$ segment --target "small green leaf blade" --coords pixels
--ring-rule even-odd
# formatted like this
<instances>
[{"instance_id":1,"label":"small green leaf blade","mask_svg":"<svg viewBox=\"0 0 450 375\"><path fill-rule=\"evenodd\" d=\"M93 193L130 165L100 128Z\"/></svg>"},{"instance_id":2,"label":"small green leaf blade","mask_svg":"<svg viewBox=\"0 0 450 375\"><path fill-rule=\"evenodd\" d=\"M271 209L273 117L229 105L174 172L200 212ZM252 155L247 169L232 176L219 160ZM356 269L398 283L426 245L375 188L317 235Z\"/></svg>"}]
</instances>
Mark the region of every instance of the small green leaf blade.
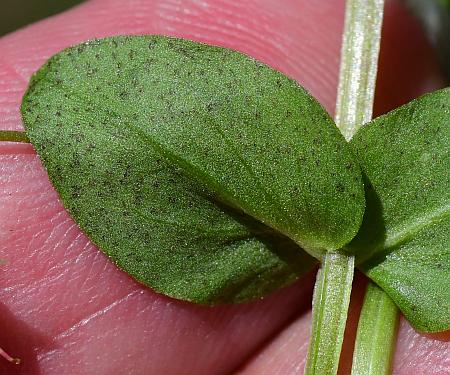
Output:
<instances>
[{"instance_id":1,"label":"small green leaf blade","mask_svg":"<svg viewBox=\"0 0 450 375\"><path fill-rule=\"evenodd\" d=\"M351 143L357 155L365 176L367 206L364 220L360 232L345 249L360 254L360 268L390 295L413 326L420 331L435 332L450 329L450 244L449 234L450 230L449 205L450 201L449 174L450 156L449 152L450 136L450 89L447 88L421 97L369 123L356 134Z\"/></svg>"},{"instance_id":2,"label":"small green leaf blade","mask_svg":"<svg viewBox=\"0 0 450 375\"><path fill-rule=\"evenodd\" d=\"M312 265L313 261L299 250L299 245L318 258L326 251L339 248L353 238L361 224L364 207L364 195L359 168L347 144L323 108L295 82L278 72L238 52L179 39L159 36L105 38L70 48L52 57L35 75L23 100L22 112L26 130L64 204L84 232L124 269L135 277L162 292L179 298L208 303L229 302L262 296L270 290L290 282ZM197 272L201 275L196 283L192 282ZM195 231L199 228L209 228L200 234Z\"/></svg>"}]
</instances>

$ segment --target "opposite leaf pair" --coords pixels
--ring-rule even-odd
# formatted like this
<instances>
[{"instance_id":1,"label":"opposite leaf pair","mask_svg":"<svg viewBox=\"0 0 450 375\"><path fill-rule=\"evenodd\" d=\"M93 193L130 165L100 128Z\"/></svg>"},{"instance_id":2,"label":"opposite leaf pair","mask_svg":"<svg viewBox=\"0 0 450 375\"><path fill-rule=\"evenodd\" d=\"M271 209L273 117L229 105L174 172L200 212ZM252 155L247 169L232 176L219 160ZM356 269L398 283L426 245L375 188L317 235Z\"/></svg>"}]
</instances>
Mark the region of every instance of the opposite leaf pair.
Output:
<instances>
[{"instance_id":1,"label":"opposite leaf pair","mask_svg":"<svg viewBox=\"0 0 450 375\"><path fill-rule=\"evenodd\" d=\"M261 296L292 281L311 268L315 261L309 254L319 259L328 251L344 251L356 254L362 270L385 290L418 329L430 331L449 330L450 293L446 287L449 283L448 216L448 150L450 110L450 90L444 90L421 98L368 124L348 145L324 109L295 82L278 72L238 52L184 40L159 36L107 38L72 47L52 57L33 77L22 104L22 112L27 132L65 206L82 230L121 268L140 281L169 296L207 304L242 301Z\"/></svg>"}]
</instances>

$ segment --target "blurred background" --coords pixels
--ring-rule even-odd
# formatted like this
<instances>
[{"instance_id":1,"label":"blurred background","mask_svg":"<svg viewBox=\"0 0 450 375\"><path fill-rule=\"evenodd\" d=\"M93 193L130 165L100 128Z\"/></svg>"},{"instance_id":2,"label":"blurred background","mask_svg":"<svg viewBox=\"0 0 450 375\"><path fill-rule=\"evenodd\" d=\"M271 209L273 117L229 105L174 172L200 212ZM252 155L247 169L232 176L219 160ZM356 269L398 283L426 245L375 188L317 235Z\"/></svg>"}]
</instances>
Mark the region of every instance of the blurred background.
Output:
<instances>
[{"instance_id":1,"label":"blurred background","mask_svg":"<svg viewBox=\"0 0 450 375\"><path fill-rule=\"evenodd\" d=\"M0 10L0 36L17 29L23 26L67 9L84 1L85 0L0 0L1 7Z\"/></svg>"},{"instance_id":2,"label":"blurred background","mask_svg":"<svg viewBox=\"0 0 450 375\"><path fill-rule=\"evenodd\" d=\"M420 22L426 33L428 39L433 47L439 61L442 70L447 79L450 84L450 0L401 0ZM86 0L0 0L0 36L8 33L28 24L63 11L81 3Z\"/></svg>"}]
</instances>

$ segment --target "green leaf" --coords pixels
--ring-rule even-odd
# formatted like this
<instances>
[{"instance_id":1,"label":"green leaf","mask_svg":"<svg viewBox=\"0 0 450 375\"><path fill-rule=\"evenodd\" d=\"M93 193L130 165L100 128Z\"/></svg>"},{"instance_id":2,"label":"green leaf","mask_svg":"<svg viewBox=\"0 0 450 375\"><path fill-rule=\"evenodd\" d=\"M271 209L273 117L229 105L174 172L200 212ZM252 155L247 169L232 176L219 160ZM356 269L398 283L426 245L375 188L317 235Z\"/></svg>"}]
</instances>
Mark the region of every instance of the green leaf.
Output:
<instances>
[{"instance_id":1,"label":"green leaf","mask_svg":"<svg viewBox=\"0 0 450 375\"><path fill-rule=\"evenodd\" d=\"M366 179L366 211L362 229L346 249L365 256L360 266L363 271L389 294L413 326L422 331L441 331L450 329L450 229L449 208L450 204L449 175L450 156L449 152L450 136L450 88L424 96L372 121L360 130L351 142L358 157Z\"/></svg>"},{"instance_id":2,"label":"green leaf","mask_svg":"<svg viewBox=\"0 0 450 375\"><path fill-rule=\"evenodd\" d=\"M52 57L33 77L22 104L22 112L26 130L65 206L84 232L123 269L139 280L168 295L203 303L231 302L260 296L292 280L311 266L312 260L300 251L298 245L320 258L326 250L338 249L351 240L360 226L364 209L364 195L359 168L347 144L323 108L297 83L278 72L238 52L184 40L159 36L107 38L72 47Z\"/></svg>"}]
</instances>

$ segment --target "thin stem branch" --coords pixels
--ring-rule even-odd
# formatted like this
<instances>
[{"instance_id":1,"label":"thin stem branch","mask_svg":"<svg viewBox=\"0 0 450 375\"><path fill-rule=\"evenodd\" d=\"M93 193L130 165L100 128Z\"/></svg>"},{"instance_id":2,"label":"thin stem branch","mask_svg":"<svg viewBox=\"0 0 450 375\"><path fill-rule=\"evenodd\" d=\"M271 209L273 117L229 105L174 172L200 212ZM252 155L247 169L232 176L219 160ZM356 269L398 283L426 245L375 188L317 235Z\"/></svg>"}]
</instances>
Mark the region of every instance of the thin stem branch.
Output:
<instances>
[{"instance_id":1,"label":"thin stem branch","mask_svg":"<svg viewBox=\"0 0 450 375\"><path fill-rule=\"evenodd\" d=\"M0 357L2 357L6 359L8 361L15 364L20 364L21 362L22 361L18 358L14 358L12 357L2 349L0 347Z\"/></svg>"},{"instance_id":2,"label":"thin stem branch","mask_svg":"<svg viewBox=\"0 0 450 375\"><path fill-rule=\"evenodd\" d=\"M30 141L27 136L25 132L21 131L0 130L0 141L14 142L29 143L30 143Z\"/></svg>"},{"instance_id":3,"label":"thin stem branch","mask_svg":"<svg viewBox=\"0 0 450 375\"><path fill-rule=\"evenodd\" d=\"M393 355L396 342L396 336L398 325L399 316L397 307L385 292L371 282L367 288L361 313L359 320L354 355L353 353L352 375L386 375L390 374Z\"/></svg>"},{"instance_id":4,"label":"thin stem branch","mask_svg":"<svg viewBox=\"0 0 450 375\"><path fill-rule=\"evenodd\" d=\"M323 260L321 268L318 272L314 291L313 304L312 330L305 370L305 375L333 375L337 373L340 355L344 334L351 291L354 269L354 257L339 253L327 252Z\"/></svg>"}]
</instances>

